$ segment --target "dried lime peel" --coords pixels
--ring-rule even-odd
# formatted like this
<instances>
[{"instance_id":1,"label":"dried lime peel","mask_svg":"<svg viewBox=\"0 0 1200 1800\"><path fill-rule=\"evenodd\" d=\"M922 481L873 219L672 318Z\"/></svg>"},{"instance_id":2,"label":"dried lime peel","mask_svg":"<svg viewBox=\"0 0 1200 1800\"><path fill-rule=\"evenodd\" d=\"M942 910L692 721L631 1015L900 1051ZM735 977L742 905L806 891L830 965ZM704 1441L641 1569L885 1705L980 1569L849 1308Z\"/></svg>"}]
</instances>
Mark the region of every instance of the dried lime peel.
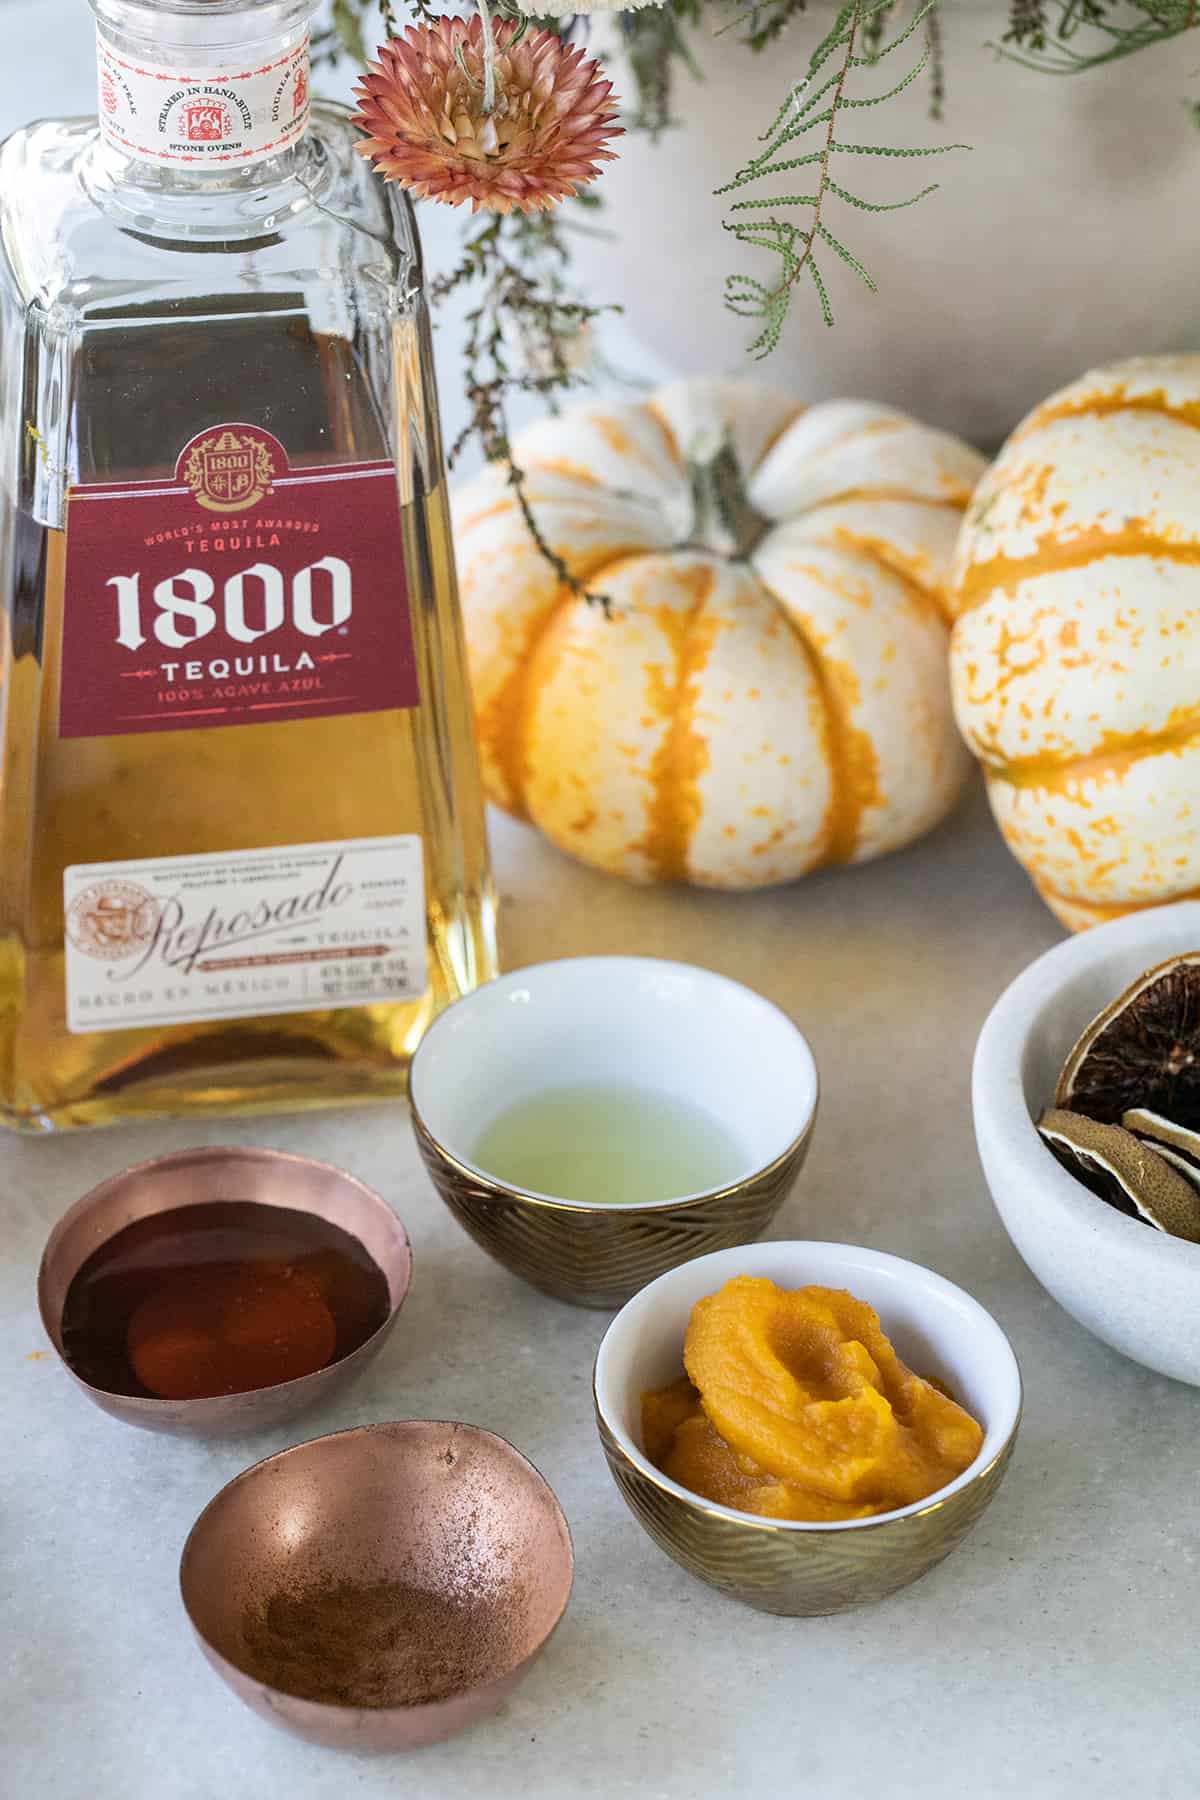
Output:
<instances>
[{"instance_id":1,"label":"dried lime peel","mask_svg":"<svg viewBox=\"0 0 1200 1800\"><path fill-rule=\"evenodd\" d=\"M1200 1183L1200 1131L1192 1130L1145 1108L1134 1108L1124 1113L1121 1123L1124 1128L1152 1146L1155 1152L1195 1183Z\"/></svg>"},{"instance_id":2,"label":"dried lime peel","mask_svg":"<svg viewBox=\"0 0 1200 1800\"><path fill-rule=\"evenodd\" d=\"M1127 1215L1138 1217L1166 1234L1200 1244L1200 1189L1145 1143L1122 1126L1100 1122L1069 1110L1057 1108L1046 1111L1038 1122L1039 1133L1062 1163L1094 1192Z\"/></svg>"}]
</instances>

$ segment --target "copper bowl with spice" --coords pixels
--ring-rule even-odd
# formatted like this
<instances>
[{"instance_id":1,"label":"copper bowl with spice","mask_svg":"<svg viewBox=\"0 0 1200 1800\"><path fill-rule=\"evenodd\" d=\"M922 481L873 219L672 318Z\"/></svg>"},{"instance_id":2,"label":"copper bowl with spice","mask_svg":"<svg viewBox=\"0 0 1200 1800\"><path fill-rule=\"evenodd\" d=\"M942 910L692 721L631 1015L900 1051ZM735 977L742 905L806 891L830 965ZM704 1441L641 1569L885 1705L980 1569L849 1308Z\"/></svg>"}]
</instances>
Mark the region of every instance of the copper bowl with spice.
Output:
<instances>
[{"instance_id":1,"label":"copper bowl with spice","mask_svg":"<svg viewBox=\"0 0 1200 1800\"><path fill-rule=\"evenodd\" d=\"M180 1573L183 1603L209 1663L245 1704L295 1735L336 1748L382 1751L410 1750L451 1736L493 1712L518 1684L550 1638L566 1607L573 1582L573 1552L567 1523L553 1492L535 1468L506 1441L479 1427L452 1422L404 1421L357 1428L293 1447L245 1471L218 1494L198 1519L183 1550Z\"/></svg>"},{"instance_id":2,"label":"copper bowl with spice","mask_svg":"<svg viewBox=\"0 0 1200 1800\"><path fill-rule=\"evenodd\" d=\"M212 1147L170 1154L120 1172L90 1191L60 1220L47 1242L38 1277L39 1310L48 1337L76 1383L97 1406L125 1422L163 1432L206 1437L243 1435L270 1428L319 1402L359 1373L380 1350L395 1324L411 1280L411 1252L404 1226L381 1197L350 1174L303 1156L265 1149Z\"/></svg>"}]
</instances>

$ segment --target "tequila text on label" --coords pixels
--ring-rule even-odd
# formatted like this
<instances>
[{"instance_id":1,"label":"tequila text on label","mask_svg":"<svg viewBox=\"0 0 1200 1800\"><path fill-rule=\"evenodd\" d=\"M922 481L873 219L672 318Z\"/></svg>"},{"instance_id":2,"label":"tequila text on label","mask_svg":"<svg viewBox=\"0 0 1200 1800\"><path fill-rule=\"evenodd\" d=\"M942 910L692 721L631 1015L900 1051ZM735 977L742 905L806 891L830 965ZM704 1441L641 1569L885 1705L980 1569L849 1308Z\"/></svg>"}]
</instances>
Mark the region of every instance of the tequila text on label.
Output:
<instances>
[{"instance_id":1,"label":"tequila text on label","mask_svg":"<svg viewBox=\"0 0 1200 1800\"><path fill-rule=\"evenodd\" d=\"M198 661L178 662L164 662L160 666L166 681L174 681L181 669L184 679L191 681L207 678L219 680L234 676L285 674L315 670L316 665L310 653L304 651L291 663L277 653L243 657L213 659L206 664Z\"/></svg>"}]
</instances>

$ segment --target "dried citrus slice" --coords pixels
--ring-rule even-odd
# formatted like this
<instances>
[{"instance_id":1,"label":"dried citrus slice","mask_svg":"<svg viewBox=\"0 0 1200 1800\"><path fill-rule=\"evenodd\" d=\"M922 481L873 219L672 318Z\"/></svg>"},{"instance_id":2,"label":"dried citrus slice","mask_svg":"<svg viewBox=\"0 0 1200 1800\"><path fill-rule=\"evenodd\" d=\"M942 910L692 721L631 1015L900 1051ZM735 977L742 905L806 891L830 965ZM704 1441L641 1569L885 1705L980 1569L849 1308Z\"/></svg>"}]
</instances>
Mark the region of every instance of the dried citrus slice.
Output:
<instances>
[{"instance_id":1,"label":"dried citrus slice","mask_svg":"<svg viewBox=\"0 0 1200 1800\"><path fill-rule=\"evenodd\" d=\"M1129 1216L1139 1217L1164 1233L1200 1244L1200 1190L1152 1149L1121 1126L1102 1123L1073 1112L1051 1108L1038 1121L1038 1132L1065 1167L1101 1198Z\"/></svg>"},{"instance_id":2,"label":"dried citrus slice","mask_svg":"<svg viewBox=\"0 0 1200 1800\"><path fill-rule=\"evenodd\" d=\"M1183 1126L1200 1128L1200 951L1174 957L1145 972L1088 1026L1066 1059L1056 1090L1055 1104L1104 1123L1115 1124L1129 1109L1142 1108L1158 1113Z\"/></svg>"},{"instance_id":3,"label":"dried citrus slice","mask_svg":"<svg viewBox=\"0 0 1200 1800\"><path fill-rule=\"evenodd\" d=\"M1147 1143L1162 1157L1195 1183L1200 1183L1200 1132L1177 1124L1173 1121L1145 1108L1136 1108L1125 1112L1121 1122L1124 1128Z\"/></svg>"}]
</instances>

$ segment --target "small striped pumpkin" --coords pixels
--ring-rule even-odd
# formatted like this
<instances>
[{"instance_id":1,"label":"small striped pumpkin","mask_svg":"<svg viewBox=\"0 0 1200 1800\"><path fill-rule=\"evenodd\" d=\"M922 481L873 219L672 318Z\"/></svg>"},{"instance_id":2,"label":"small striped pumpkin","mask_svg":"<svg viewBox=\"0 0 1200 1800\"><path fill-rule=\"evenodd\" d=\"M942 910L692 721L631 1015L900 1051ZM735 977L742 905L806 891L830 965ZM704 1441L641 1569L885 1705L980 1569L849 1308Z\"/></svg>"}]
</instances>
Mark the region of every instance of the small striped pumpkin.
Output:
<instances>
[{"instance_id":1,"label":"small striped pumpkin","mask_svg":"<svg viewBox=\"0 0 1200 1800\"><path fill-rule=\"evenodd\" d=\"M455 537L485 778L490 798L587 863L634 880L678 880L738 890L791 880L824 864L862 861L911 841L944 816L970 764L953 725L946 665L952 550L966 502L984 464L964 443L885 407L849 401L804 407L749 382L680 381L643 402L591 405L535 425L514 446L538 528L575 577L610 600L608 612L562 585L528 532L505 468L494 465L455 496Z\"/></svg>"},{"instance_id":2,"label":"small striped pumpkin","mask_svg":"<svg viewBox=\"0 0 1200 1800\"><path fill-rule=\"evenodd\" d=\"M1200 356L1133 359L1092 373L1046 401L1018 428L982 482L965 519L957 556L952 681L957 718L968 743L985 768L992 809L1009 845L1057 916L1073 930L1150 905L1200 894Z\"/></svg>"}]
</instances>

